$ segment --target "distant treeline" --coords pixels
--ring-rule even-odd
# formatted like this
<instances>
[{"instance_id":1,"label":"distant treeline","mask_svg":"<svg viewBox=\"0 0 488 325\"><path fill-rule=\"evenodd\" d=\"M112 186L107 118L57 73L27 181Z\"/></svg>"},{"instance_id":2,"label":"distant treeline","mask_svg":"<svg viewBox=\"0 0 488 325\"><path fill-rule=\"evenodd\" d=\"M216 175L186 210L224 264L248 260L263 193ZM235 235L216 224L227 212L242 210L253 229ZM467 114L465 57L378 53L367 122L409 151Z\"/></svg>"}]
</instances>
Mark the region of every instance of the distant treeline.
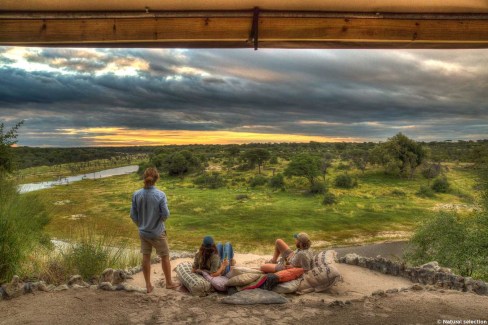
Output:
<instances>
[{"instance_id":1,"label":"distant treeline","mask_svg":"<svg viewBox=\"0 0 488 325\"><path fill-rule=\"evenodd\" d=\"M240 153L257 148L263 148L270 153L271 158L276 157L288 160L297 154L308 153L327 156L331 159L344 159L348 160L359 155L363 152L367 153L374 149L378 144L373 142L357 143L332 143L311 142L307 143L259 143L236 145L186 145L119 147L93 147L71 148L48 148L18 147L14 149L17 160L18 168L25 168L45 165L49 166L66 163L84 162L99 159L108 159L139 154L168 154L182 150L186 150L205 161L211 159L228 157L230 153L236 156ZM476 141L454 141L432 142L418 142L430 151L430 160L441 162L461 162L484 163L488 158L488 140L478 140Z\"/></svg>"},{"instance_id":2,"label":"distant treeline","mask_svg":"<svg viewBox=\"0 0 488 325\"><path fill-rule=\"evenodd\" d=\"M89 147L67 148L48 148L26 147L16 147L14 150L16 161L16 166L20 169L39 166L49 166L68 163L72 163L85 162L100 159L108 159L128 157L139 154L148 154L154 151L154 147Z\"/></svg>"}]
</instances>

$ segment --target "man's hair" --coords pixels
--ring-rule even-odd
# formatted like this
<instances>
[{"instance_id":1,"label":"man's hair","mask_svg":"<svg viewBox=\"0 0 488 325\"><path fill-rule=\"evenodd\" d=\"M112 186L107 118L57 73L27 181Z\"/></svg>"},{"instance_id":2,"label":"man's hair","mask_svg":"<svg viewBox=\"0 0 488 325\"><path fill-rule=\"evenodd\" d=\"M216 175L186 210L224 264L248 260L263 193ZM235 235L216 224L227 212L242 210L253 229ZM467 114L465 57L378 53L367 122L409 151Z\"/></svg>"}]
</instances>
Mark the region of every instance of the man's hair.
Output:
<instances>
[{"instance_id":1,"label":"man's hair","mask_svg":"<svg viewBox=\"0 0 488 325\"><path fill-rule=\"evenodd\" d=\"M156 168L154 167L150 167L145 170L143 175L144 183L144 188L148 188L154 185L159 178L159 174Z\"/></svg>"},{"instance_id":2,"label":"man's hair","mask_svg":"<svg viewBox=\"0 0 488 325\"><path fill-rule=\"evenodd\" d=\"M305 250L310 248L311 244L311 241L309 240L305 242L297 241L296 246L299 249Z\"/></svg>"}]
</instances>

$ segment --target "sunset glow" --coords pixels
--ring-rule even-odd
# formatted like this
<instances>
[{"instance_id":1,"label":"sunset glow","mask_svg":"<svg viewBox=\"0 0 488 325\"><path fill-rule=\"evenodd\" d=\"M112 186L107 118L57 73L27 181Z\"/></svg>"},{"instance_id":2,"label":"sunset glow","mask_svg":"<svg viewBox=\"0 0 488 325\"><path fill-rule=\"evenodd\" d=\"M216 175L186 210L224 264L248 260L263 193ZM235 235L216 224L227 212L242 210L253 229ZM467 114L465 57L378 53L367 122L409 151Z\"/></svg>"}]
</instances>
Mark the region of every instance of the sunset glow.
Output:
<instances>
[{"instance_id":1,"label":"sunset glow","mask_svg":"<svg viewBox=\"0 0 488 325\"><path fill-rule=\"evenodd\" d=\"M143 129L135 130L120 128L86 128L84 129L63 129L58 133L68 135L77 135L82 138L87 140L95 146L131 146L162 145L211 144L233 144L256 143L308 142L312 141L321 142L361 142L365 139L355 138L336 138L320 136L299 135L285 134L258 133L225 131L199 131L177 130L145 130Z\"/></svg>"}]
</instances>

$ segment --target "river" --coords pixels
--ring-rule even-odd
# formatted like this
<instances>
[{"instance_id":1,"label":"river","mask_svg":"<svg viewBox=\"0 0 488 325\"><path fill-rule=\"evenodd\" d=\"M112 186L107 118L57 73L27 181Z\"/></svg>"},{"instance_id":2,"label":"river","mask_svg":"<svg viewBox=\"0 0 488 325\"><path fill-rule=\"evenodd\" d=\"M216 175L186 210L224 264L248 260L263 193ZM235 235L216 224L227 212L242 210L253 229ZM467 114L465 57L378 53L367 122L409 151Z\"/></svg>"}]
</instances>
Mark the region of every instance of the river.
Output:
<instances>
[{"instance_id":1,"label":"river","mask_svg":"<svg viewBox=\"0 0 488 325\"><path fill-rule=\"evenodd\" d=\"M35 183L23 184L19 185L19 193L25 193L45 189L50 188L54 186L67 185L74 182L80 181L86 179L97 179L104 178L121 175L133 173L138 170L139 166L135 165L129 165L131 166L126 166L104 170L96 172L83 174L72 176L65 177L55 181L48 181Z\"/></svg>"}]
</instances>

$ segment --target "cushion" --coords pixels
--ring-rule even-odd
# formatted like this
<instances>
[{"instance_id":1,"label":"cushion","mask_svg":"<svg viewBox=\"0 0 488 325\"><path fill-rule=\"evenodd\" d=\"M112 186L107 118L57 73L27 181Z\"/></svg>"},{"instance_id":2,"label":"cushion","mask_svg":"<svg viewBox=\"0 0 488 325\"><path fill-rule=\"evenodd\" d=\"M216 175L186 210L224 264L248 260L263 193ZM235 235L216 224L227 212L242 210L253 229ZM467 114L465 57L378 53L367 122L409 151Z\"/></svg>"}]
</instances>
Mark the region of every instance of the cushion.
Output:
<instances>
[{"instance_id":1,"label":"cushion","mask_svg":"<svg viewBox=\"0 0 488 325\"><path fill-rule=\"evenodd\" d=\"M262 274L263 272L259 271L261 270L245 267L232 267L230 273L229 271L226 275L226 277L231 278L242 274L249 273L253 273Z\"/></svg>"},{"instance_id":2,"label":"cushion","mask_svg":"<svg viewBox=\"0 0 488 325\"><path fill-rule=\"evenodd\" d=\"M299 278L294 280L286 282L280 283L275 287L271 290L280 294L293 293L297 291L299 286L303 279L304 278Z\"/></svg>"},{"instance_id":3,"label":"cushion","mask_svg":"<svg viewBox=\"0 0 488 325\"><path fill-rule=\"evenodd\" d=\"M325 291L337 282L340 278L340 274L336 267L332 265L322 265L314 268L308 272L304 275L303 280L300 284L298 288L297 293L301 294L305 293Z\"/></svg>"},{"instance_id":4,"label":"cushion","mask_svg":"<svg viewBox=\"0 0 488 325\"><path fill-rule=\"evenodd\" d=\"M289 268L291 269L286 269L275 273L279 278L279 283L291 281L296 279L302 275L303 275L305 269L301 268Z\"/></svg>"},{"instance_id":5,"label":"cushion","mask_svg":"<svg viewBox=\"0 0 488 325\"><path fill-rule=\"evenodd\" d=\"M213 287L214 288L218 291L227 291L227 289L226 285L229 280L227 277L223 276L212 277L211 275L204 271L202 274L205 279L210 282Z\"/></svg>"},{"instance_id":6,"label":"cushion","mask_svg":"<svg viewBox=\"0 0 488 325\"><path fill-rule=\"evenodd\" d=\"M198 274L192 272L192 262L183 262L176 266L175 271L179 280L189 291L192 295L197 296L205 296L212 291L212 287L211 283L202 276Z\"/></svg>"},{"instance_id":7,"label":"cushion","mask_svg":"<svg viewBox=\"0 0 488 325\"><path fill-rule=\"evenodd\" d=\"M325 250L327 251L322 251L313 257L313 267L316 267L324 265L329 265L335 263L335 260L337 253L335 250Z\"/></svg>"},{"instance_id":8,"label":"cushion","mask_svg":"<svg viewBox=\"0 0 488 325\"><path fill-rule=\"evenodd\" d=\"M260 278L261 274L255 273L246 273L230 278L226 285L227 287L234 286L244 286L249 284Z\"/></svg>"}]
</instances>

